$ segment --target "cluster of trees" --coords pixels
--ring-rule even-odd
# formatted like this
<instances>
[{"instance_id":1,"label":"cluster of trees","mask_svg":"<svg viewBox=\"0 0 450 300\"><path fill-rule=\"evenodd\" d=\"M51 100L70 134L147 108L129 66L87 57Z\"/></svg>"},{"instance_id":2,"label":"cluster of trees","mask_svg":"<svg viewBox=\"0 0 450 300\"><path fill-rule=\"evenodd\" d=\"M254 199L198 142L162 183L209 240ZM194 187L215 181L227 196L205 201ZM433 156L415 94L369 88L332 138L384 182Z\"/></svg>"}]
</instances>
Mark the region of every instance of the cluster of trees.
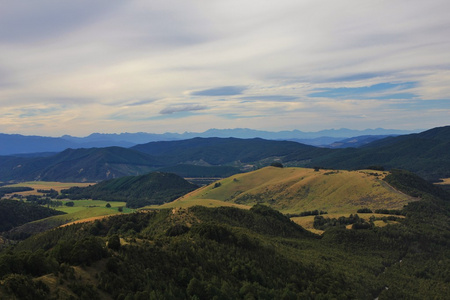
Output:
<instances>
[{"instance_id":1,"label":"cluster of trees","mask_svg":"<svg viewBox=\"0 0 450 300\"><path fill-rule=\"evenodd\" d=\"M56 198L59 196L59 192L53 189L46 190L44 189L38 189L37 192L45 194L44 195L44 197L47 197L55 199Z\"/></svg>"},{"instance_id":2,"label":"cluster of trees","mask_svg":"<svg viewBox=\"0 0 450 300\"><path fill-rule=\"evenodd\" d=\"M51 207L59 207L63 205L63 202L59 200L53 200L49 197L44 197L37 195L27 195L25 198L27 202L32 204L39 205L45 205Z\"/></svg>"},{"instance_id":3,"label":"cluster of trees","mask_svg":"<svg viewBox=\"0 0 450 300\"><path fill-rule=\"evenodd\" d=\"M353 229L367 229L375 227L372 221L368 222L360 217L356 214L354 215L352 214L348 217L342 216L338 218L325 218L321 216L315 216L313 226L315 229L324 230L329 229L327 228L339 226L344 227L351 224Z\"/></svg>"},{"instance_id":4,"label":"cluster of trees","mask_svg":"<svg viewBox=\"0 0 450 300\"><path fill-rule=\"evenodd\" d=\"M386 209L377 209L376 208L375 213L379 214L383 214L398 215L405 215L405 211L396 209L392 210Z\"/></svg>"},{"instance_id":5,"label":"cluster of trees","mask_svg":"<svg viewBox=\"0 0 450 300\"><path fill-rule=\"evenodd\" d=\"M19 193L17 192L31 191L35 189L28 187L22 187L19 186L15 187L0 187L0 198L4 197L6 194Z\"/></svg>"},{"instance_id":6,"label":"cluster of trees","mask_svg":"<svg viewBox=\"0 0 450 300\"><path fill-rule=\"evenodd\" d=\"M374 211L368 208L362 208L357 210L357 213L371 213L382 214L401 215L405 215L405 213L403 210L395 209L392 210L388 209L378 209L374 210Z\"/></svg>"},{"instance_id":7,"label":"cluster of trees","mask_svg":"<svg viewBox=\"0 0 450 300\"><path fill-rule=\"evenodd\" d=\"M304 211L297 214L286 214L289 218L296 217L310 216L312 215L316 216L319 215L328 214L328 212L327 211L317 210L314 210L310 211Z\"/></svg>"}]
</instances>

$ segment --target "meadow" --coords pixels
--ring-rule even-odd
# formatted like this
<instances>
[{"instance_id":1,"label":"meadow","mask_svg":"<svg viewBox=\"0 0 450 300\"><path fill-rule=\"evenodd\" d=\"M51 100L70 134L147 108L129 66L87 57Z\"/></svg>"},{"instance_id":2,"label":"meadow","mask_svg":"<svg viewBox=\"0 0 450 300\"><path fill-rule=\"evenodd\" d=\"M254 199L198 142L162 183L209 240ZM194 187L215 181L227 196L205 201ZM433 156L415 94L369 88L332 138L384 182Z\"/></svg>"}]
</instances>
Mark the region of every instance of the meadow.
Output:
<instances>
[{"instance_id":1,"label":"meadow","mask_svg":"<svg viewBox=\"0 0 450 300\"><path fill-rule=\"evenodd\" d=\"M99 200L76 200L60 199L62 206L52 207L56 210L67 213L63 215L53 216L45 219L32 222L34 225L47 224L63 224L70 223L82 220L88 220L95 218L123 213L129 213L135 211L135 210L126 207L126 202L109 201ZM29 187L35 189L31 191L13 193L24 197L33 195L42 196L45 194L37 190L55 190L59 192L64 189L76 186L81 187L92 185L92 183L49 182L41 181L31 181L11 185L7 185L4 187ZM73 202L73 206L66 206L68 202ZM6 195L6 197L10 197L13 195ZM123 211L119 212L119 207ZM110 207L107 207L108 202Z\"/></svg>"}]
</instances>

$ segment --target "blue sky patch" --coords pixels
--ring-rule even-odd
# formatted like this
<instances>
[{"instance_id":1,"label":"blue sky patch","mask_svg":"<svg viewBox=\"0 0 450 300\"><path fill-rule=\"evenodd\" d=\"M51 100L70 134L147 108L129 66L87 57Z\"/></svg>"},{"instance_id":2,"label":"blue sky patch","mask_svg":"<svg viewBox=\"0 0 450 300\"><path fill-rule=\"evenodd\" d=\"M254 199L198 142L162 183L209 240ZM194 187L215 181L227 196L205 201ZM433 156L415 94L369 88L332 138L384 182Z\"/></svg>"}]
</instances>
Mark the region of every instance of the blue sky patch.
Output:
<instances>
[{"instance_id":1,"label":"blue sky patch","mask_svg":"<svg viewBox=\"0 0 450 300\"><path fill-rule=\"evenodd\" d=\"M222 86L224 87L219 87L203 90L192 92L191 95L198 96L228 96L239 95L243 93L247 88L248 87L242 86Z\"/></svg>"},{"instance_id":2,"label":"blue sky patch","mask_svg":"<svg viewBox=\"0 0 450 300\"><path fill-rule=\"evenodd\" d=\"M285 95L262 95L258 96L251 96L241 97L240 99L244 100L243 103L245 102L262 101L274 101L287 102L294 101L298 99L298 97Z\"/></svg>"},{"instance_id":3,"label":"blue sky patch","mask_svg":"<svg viewBox=\"0 0 450 300\"><path fill-rule=\"evenodd\" d=\"M394 99L412 99L417 96L412 93L406 92L404 91L415 87L417 83L413 82L408 82L404 83L397 84L391 83L382 83L370 86L351 88L344 87L340 88L328 88L320 89L315 92L308 94L309 97L336 98L339 99L377 99L381 100Z\"/></svg>"}]
</instances>

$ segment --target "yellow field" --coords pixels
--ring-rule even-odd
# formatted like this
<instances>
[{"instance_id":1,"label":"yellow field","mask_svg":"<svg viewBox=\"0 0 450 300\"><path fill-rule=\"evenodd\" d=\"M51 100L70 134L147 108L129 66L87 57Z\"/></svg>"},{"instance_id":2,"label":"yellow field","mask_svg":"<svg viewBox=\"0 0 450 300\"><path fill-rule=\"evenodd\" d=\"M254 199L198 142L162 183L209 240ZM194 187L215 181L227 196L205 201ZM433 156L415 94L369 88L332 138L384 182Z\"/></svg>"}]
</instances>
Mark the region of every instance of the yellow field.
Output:
<instances>
[{"instance_id":1,"label":"yellow field","mask_svg":"<svg viewBox=\"0 0 450 300\"><path fill-rule=\"evenodd\" d=\"M306 229L313 232L318 234L322 234L324 232L321 230L315 229L313 226L315 216L305 216L303 217L295 217L291 218L291 220ZM370 217L374 216L377 218L387 217L391 215L371 213L361 213L357 215L364 220L369 221ZM396 223L395 221L387 221L387 223L381 220L374 221L375 226L380 227L387 226L385 225ZM342 216L347 217L351 214L326 214L321 216L325 218L338 218ZM395 216L399 218L404 218L404 216Z\"/></svg>"},{"instance_id":2,"label":"yellow field","mask_svg":"<svg viewBox=\"0 0 450 300\"><path fill-rule=\"evenodd\" d=\"M304 168L283 168L267 167L256 171L235 175L219 181L221 186L213 184L203 187L169 204L171 207L195 205L216 205L225 203L250 207L257 203L264 203L284 213L298 213L313 210L323 210L329 213L347 214L354 213L360 208L381 209L400 209L409 202L418 200L397 191L381 180L388 172L368 170L364 171L336 171L324 170L316 171Z\"/></svg>"},{"instance_id":3,"label":"yellow field","mask_svg":"<svg viewBox=\"0 0 450 300\"><path fill-rule=\"evenodd\" d=\"M48 222L58 224L73 222L81 220L97 218L121 213L118 210L119 206L123 208L123 213L129 213L136 210L127 208L126 207L126 202L121 202L97 200L60 200L64 204L70 201L74 201L74 206L70 207L65 205L58 207L51 207L57 210L67 213L63 215L59 215L36 221L34 222ZM63 189L67 189L75 186L84 187L94 184L92 183L69 183L55 182L34 181L30 182L25 182L7 186L21 186L30 187L34 189L33 191L20 192L14 193L25 196L30 195L42 195L42 193L37 192L38 189L47 190L53 189L59 192ZM107 209L106 204L110 203L111 207Z\"/></svg>"},{"instance_id":4,"label":"yellow field","mask_svg":"<svg viewBox=\"0 0 450 300\"><path fill-rule=\"evenodd\" d=\"M7 187L14 187L18 186L23 187L30 187L34 189L33 191L19 192L13 194L15 194L24 195L22 196L33 195L42 195L42 193L38 193L37 190L48 190L53 189L59 192L63 189L68 189L68 188L76 186L80 187L84 187L95 184L93 183L76 183L56 182L36 181L32 181L28 182L25 182L9 185L4 186Z\"/></svg>"},{"instance_id":5,"label":"yellow field","mask_svg":"<svg viewBox=\"0 0 450 300\"><path fill-rule=\"evenodd\" d=\"M231 207L229 206L245 209L250 209L252 206L236 204L231 202L227 202L213 199L194 199L182 197L173 202L166 203L162 205L153 205L144 207L141 209L153 209L176 208L185 208L195 206L197 205L209 207L219 207L224 206Z\"/></svg>"},{"instance_id":6,"label":"yellow field","mask_svg":"<svg viewBox=\"0 0 450 300\"><path fill-rule=\"evenodd\" d=\"M438 182L435 184L442 185L450 185L450 178L442 178L442 180L441 178L442 182Z\"/></svg>"}]
</instances>

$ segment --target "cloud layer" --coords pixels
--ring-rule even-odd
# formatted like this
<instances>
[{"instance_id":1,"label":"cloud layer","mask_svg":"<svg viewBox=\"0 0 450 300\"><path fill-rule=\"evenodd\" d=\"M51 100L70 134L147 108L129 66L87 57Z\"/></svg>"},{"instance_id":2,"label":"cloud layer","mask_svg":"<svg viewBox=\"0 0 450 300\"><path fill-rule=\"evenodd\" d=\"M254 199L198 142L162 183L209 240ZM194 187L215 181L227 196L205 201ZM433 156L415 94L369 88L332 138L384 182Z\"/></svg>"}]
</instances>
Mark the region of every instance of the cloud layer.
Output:
<instances>
[{"instance_id":1,"label":"cloud layer","mask_svg":"<svg viewBox=\"0 0 450 300\"><path fill-rule=\"evenodd\" d=\"M242 1L136 1L44 1L4 1L0 14L0 132L57 136L62 134L85 135L95 132L132 132L201 131L211 128L228 128L243 127L267 130L315 130L346 127L357 129L384 127L403 129L429 128L448 124L450 93L450 2L442 0L424 1L385 0L369 1L345 0L304 1L284 0L275 2L266 0Z\"/></svg>"}]
</instances>

